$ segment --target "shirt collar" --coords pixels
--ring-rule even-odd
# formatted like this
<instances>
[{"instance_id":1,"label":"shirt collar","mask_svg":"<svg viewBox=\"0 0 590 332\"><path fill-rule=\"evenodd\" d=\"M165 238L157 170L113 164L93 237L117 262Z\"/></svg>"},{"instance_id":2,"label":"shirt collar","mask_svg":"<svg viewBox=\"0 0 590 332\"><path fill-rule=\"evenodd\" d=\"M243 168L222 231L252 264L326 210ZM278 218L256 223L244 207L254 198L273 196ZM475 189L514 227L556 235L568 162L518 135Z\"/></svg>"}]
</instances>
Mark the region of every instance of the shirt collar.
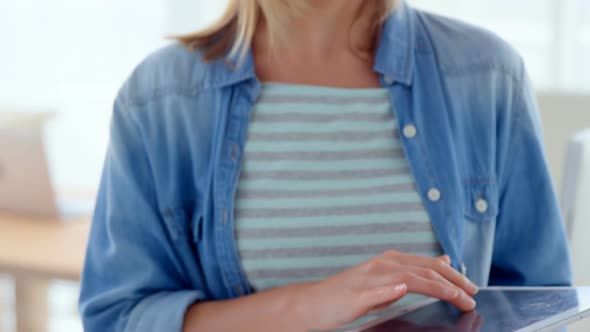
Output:
<instances>
[{"instance_id":1,"label":"shirt collar","mask_svg":"<svg viewBox=\"0 0 590 332\"><path fill-rule=\"evenodd\" d=\"M415 59L415 19L413 10L407 5L405 1L399 1L399 4L393 13L384 24L376 54L374 70L384 75L388 76L397 82L410 86L412 83Z\"/></svg>"},{"instance_id":2,"label":"shirt collar","mask_svg":"<svg viewBox=\"0 0 590 332\"><path fill-rule=\"evenodd\" d=\"M239 55L232 58L216 60L209 65L207 75L204 80L205 84L205 87L222 87L239 83L252 79L256 79L255 66L252 52L248 50L243 59L239 59Z\"/></svg>"},{"instance_id":3,"label":"shirt collar","mask_svg":"<svg viewBox=\"0 0 590 332\"><path fill-rule=\"evenodd\" d=\"M399 83L411 86L414 69L415 31L413 10L408 6L404 0L400 0L395 10L384 24L378 45L374 67L374 71L387 76ZM223 87L254 79L256 81L255 66L252 52L248 51L241 61L238 56L231 59L214 61L208 67L208 72L204 82L207 87Z\"/></svg>"}]
</instances>

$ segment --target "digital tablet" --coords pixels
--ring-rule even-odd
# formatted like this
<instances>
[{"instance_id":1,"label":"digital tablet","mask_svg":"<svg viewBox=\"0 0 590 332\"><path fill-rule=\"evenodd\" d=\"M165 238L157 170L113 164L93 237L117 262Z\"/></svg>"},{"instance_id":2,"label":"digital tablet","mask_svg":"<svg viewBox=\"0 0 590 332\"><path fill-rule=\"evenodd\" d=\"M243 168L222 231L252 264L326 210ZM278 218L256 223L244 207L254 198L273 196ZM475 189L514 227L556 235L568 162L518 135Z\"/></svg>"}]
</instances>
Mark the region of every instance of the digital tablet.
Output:
<instances>
[{"instance_id":1,"label":"digital tablet","mask_svg":"<svg viewBox=\"0 0 590 332\"><path fill-rule=\"evenodd\" d=\"M476 311L464 314L449 304L429 299L411 307L388 310L384 311L371 320L355 327L343 329L339 331L374 332L424 332L428 331L449 332L503 332L516 331L520 332L541 331L553 331L576 321L590 316L590 288L487 288L481 290L475 297L477 304Z\"/></svg>"}]
</instances>

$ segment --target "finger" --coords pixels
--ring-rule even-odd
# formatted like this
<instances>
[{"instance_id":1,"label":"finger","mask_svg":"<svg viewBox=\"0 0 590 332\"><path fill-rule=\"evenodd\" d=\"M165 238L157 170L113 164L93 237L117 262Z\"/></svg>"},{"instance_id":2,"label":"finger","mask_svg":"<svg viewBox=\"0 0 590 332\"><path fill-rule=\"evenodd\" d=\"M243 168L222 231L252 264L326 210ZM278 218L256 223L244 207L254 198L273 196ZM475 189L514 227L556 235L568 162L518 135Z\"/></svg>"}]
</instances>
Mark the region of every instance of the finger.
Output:
<instances>
[{"instance_id":1,"label":"finger","mask_svg":"<svg viewBox=\"0 0 590 332\"><path fill-rule=\"evenodd\" d=\"M431 269L418 266L404 265L403 269L407 271L418 275L426 279L429 279L434 281L438 281L446 284L447 286L452 287L459 289L458 287L443 277L436 271Z\"/></svg>"},{"instance_id":2,"label":"finger","mask_svg":"<svg viewBox=\"0 0 590 332\"><path fill-rule=\"evenodd\" d=\"M415 293L439 299L450 303L454 305L462 311L470 311L474 309L476 304L474 300L463 292L459 291L456 287L449 287L444 283L437 281L429 280L412 273L405 273L401 276L402 282L407 285L409 293Z\"/></svg>"},{"instance_id":3,"label":"finger","mask_svg":"<svg viewBox=\"0 0 590 332\"><path fill-rule=\"evenodd\" d=\"M377 257L363 264L363 273L358 275L359 278L358 283L361 287L368 289L386 286L394 284L400 284L399 279L396 275L406 270L406 266L398 263L390 259L385 259L382 257Z\"/></svg>"},{"instance_id":4,"label":"finger","mask_svg":"<svg viewBox=\"0 0 590 332\"><path fill-rule=\"evenodd\" d=\"M411 255L401 254L396 257L397 261L403 264L412 265L433 269L446 279L462 289L469 295L475 295L478 291L478 287L467 278L440 259Z\"/></svg>"},{"instance_id":5,"label":"finger","mask_svg":"<svg viewBox=\"0 0 590 332\"><path fill-rule=\"evenodd\" d=\"M450 264L446 264L446 260L435 259L427 257L402 254L398 257L398 261L403 264L409 264L433 269L446 279L461 288L467 293L471 295L475 295L479 288L463 275L454 269Z\"/></svg>"},{"instance_id":6,"label":"finger","mask_svg":"<svg viewBox=\"0 0 590 332\"><path fill-rule=\"evenodd\" d=\"M383 286L369 289L361 292L360 298L360 302L363 307L367 308L367 312L373 308L381 306L387 303L391 303L396 302L404 296L405 296L408 290L408 286L403 283L399 283L401 284Z\"/></svg>"},{"instance_id":7,"label":"finger","mask_svg":"<svg viewBox=\"0 0 590 332\"><path fill-rule=\"evenodd\" d=\"M415 274L423 278L438 282L440 282L453 289L457 289L460 293L459 296L466 298L473 298L469 294L465 293L465 291L441 276L436 271L425 268L413 266L403 266L407 271Z\"/></svg>"},{"instance_id":8,"label":"finger","mask_svg":"<svg viewBox=\"0 0 590 332\"><path fill-rule=\"evenodd\" d=\"M448 286L459 289L459 288L432 269L411 265L403 265L391 260L383 259L372 261L370 267L369 265L368 275L363 277L364 287L371 288L399 283L399 277L396 275L401 272L408 272L413 273L427 279L444 283Z\"/></svg>"},{"instance_id":9,"label":"finger","mask_svg":"<svg viewBox=\"0 0 590 332\"><path fill-rule=\"evenodd\" d=\"M439 256L439 259L441 259L447 263L449 265L451 265L451 260L450 256L446 255L442 255L444 256Z\"/></svg>"},{"instance_id":10,"label":"finger","mask_svg":"<svg viewBox=\"0 0 590 332\"><path fill-rule=\"evenodd\" d=\"M364 282L363 286L366 288L374 288L399 283L399 279L398 274L401 272L408 272L416 274L424 278L445 283L450 286L457 288L456 286L441 276L435 270L412 265L403 265L391 260L383 259L372 261L367 270L368 273L362 277Z\"/></svg>"},{"instance_id":11,"label":"finger","mask_svg":"<svg viewBox=\"0 0 590 332\"><path fill-rule=\"evenodd\" d=\"M440 262L444 262L447 266L445 270L444 266L442 269L447 271L455 276L455 278L460 278L461 282L471 284L471 282L461 274L453 269L450 265L452 261L448 255L444 255L434 259L427 257L415 256L402 254L398 254L396 258L398 262L405 265L404 269L410 268L412 272L417 274L425 278L442 281L451 284L456 285L443 276L436 270L431 267L433 266L440 265ZM469 291L462 288L460 288L464 291Z\"/></svg>"}]
</instances>

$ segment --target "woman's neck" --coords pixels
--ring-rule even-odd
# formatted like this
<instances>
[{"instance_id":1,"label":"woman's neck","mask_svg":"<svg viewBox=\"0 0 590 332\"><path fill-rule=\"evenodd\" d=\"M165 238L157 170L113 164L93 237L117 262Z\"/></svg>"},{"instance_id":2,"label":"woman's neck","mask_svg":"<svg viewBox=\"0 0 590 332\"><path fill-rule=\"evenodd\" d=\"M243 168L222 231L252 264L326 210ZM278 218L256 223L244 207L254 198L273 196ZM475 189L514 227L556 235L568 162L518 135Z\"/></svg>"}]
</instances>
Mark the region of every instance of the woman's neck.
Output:
<instances>
[{"instance_id":1,"label":"woman's neck","mask_svg":"<svg viewBox=\"0 0 590 332\"><path fill-rule=\"evenodd\" d=\"M374 27L375 11L367 5L376 2L364 0L309 0L310 7L292 19L287 28L287 41L275 49L268 47L268 30L263 19L255 35L253 47L257 75L261 81L279 82L353 88L379 87L379 78L372 70L373 64L372 48L374 41Z\"/></svg>"},{"instance_id":2,"label":"woman's neck","mask_svg":"<svg viewBox=\"0 0 590 332\"><path fill-rule=\"evenodd\" d=\"M329 52L334 49L340 49L350 47L350 34L351 28L357 19L366 0L313 0L308 2L310 8L300 16L294 18L292 25L292 34L289 40L307 47L315 53L324 53Z\"/></svg>"},{"instance_id":3,"label":"woman's neck","mask_svg":"<svg viewBox=\"0 0 590 332\"><path fill-rule=\"evenodd\" d=\"M309 0L307 9L300 15L295 15L289 23L288 48L275 50L282 59L289 54L292 54L292 50L304 50L310 56L317 58L328 58L335 53L350 49L352 41L358 36L366 42L370 42L371 24L372 12L366 8L367 0ZM266 43L269 35L263 20L255 39L256 48L266 49ZM357 46L358 42L352 42ZM299 56L303 55L298 51Z\"/></svg>"}]
</instances>

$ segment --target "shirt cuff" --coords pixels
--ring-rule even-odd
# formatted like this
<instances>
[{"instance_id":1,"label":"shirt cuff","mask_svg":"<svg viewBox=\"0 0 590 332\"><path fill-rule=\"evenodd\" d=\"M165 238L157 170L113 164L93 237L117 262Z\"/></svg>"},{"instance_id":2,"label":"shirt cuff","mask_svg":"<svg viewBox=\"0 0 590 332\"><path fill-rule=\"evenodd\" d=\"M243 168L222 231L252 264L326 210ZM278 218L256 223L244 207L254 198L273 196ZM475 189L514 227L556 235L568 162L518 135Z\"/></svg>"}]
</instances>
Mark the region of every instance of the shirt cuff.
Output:
<instances>
[{"instance_id":1,"label":"shirt cuff","mask_svg":"<svg viewBox=\"0 0 590 332\"><path fill-rule=\"evenodd\" d=\"M146 298L137 304L131 312L125 332L144 332L157 331L182 332L185 314L188 308L194 303L205 299L203 292L192 290L188 291L169 292L159 293Z\"/></svg>"}]
</instances>

